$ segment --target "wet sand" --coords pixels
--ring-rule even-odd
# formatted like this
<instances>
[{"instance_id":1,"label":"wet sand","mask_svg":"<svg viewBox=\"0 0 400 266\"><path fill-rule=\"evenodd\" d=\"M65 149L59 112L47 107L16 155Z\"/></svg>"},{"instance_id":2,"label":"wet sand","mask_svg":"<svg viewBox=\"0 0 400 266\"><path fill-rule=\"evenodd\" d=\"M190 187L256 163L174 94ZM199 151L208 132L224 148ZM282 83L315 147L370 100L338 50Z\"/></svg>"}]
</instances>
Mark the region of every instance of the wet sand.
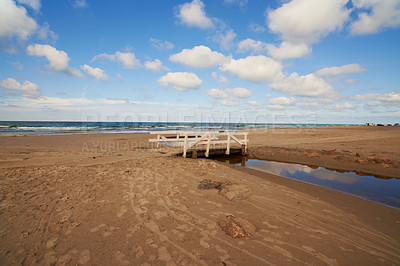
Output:
<instances>
[{"instance_id":1,"label":"wet sand","mask_svg":"<svg viewBox=\"0 0 400 266\"><path fill-rule=\"evenodd\" d=\"M400 264L400 211L389 207L331 190L267 174L206 159L186 159L175 157L170 149L156 149L148 143L149 134L86 134L82 135L10 137L0 137L0 265L24 264L93 265L221 265L267 265L308 264L327 265L348 264L359 265ZM399 177L400 149L400 128L345 127L333 128L264 130L250 131L249 155L258 158L276 159L366 172ZM233 202L218 194L217 190L200 190L196 187L201 179L226 180L247 186L252 192L250 198ZM253 237L233 239L218 227L218 221L228 215L247 219L258 228ZM387 166L374 162L374 158L389 158Z\"/></svg>"}]
</instances>

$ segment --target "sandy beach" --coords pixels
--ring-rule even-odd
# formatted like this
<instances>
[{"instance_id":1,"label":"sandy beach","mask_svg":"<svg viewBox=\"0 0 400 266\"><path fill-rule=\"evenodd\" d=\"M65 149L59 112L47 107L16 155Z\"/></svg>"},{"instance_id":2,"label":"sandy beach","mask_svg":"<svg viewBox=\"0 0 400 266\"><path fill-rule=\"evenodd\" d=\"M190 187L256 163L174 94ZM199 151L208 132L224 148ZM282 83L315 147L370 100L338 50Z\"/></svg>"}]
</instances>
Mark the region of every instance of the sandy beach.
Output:
<instances>
[{"instance_id":1,"label":"sandy beach","mask_svg":"<svg viewBox=\"0 0 400 266\"><path fill-rule=\"evenodd\" d=\"M5 137L0 137L0 265L7 265L198 265L387 265L400 264L400 210L335 191L237 166L233 166L203 158L194 159L177 157L171 149L164 148L158 149L149 142L150 134L90 134ZM249 157L301 163L379 175L391 178L400 178L400 127L332 127L320 128L249 130ZM217 189L203 190L198 189L199 182L206 179L236 183L248 188L251 192L248 198L232 201L220 194ZM250 221L257 229L252 237L233 238L225 233L217 223L229 214Z\"/></svg>"}]
</instances>

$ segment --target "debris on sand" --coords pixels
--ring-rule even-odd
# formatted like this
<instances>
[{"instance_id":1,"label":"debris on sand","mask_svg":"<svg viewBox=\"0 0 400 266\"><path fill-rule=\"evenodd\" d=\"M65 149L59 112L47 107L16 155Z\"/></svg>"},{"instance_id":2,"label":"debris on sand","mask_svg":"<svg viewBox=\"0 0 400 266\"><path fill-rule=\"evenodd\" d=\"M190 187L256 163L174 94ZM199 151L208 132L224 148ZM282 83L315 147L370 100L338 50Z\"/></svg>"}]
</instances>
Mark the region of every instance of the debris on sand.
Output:
<instances>
[{"instance_id":1,"label":"debris on sand","mask_svg":"<svg viewBox=\"0 0 400 266\"><path fill-rule=\"evenodd\" d=\"M247 220L245 219L240 218L236 218L232 215L228 215L218 222L218 224L220 227L225 233L233 238L251 237L256 231L256 227Z\"/></svg>"},{"instance_id":2,"label":"debris on sand","mask_svg":"<svg viewBox=\"0 0 400 266\"><path fill-rule=\"evenodd\" d=\"M221 181L213 181L209 179L203 179L198 186L198 189L205 190L215 189L219 190L219 194L223 196L224 196L231 201L237 201L246 199L252 194L252 190L249 188L243 185L235 183L232 183L226 180Z\"/></svg>"},{"instance_id":3,"label":"debris on sand","mask_svg":"<svg viewBox=\"0 0 400 266\"><path fill-rule=\"evenodd\" d=\"M249 188L243 185L229 182L230 183L223 183L220 187L220 189L219 194L225 196L228 200L233 201L237 201L246 199L252 194L252 190Z\"/></svg>"},{"instance_id":4,"label":"debris on sand","mask_svg":"<svg viewBox=\"0 0 400 266\"><path fill-rule=\"evenodd\" d=\"M198 189L206 190L213 189L213 188L217 189L221 186L222 182L217 181L213 181L209 179L203 179L202 181L201 179L199 186L198 184Z\"/></svg>"}]
</instances>

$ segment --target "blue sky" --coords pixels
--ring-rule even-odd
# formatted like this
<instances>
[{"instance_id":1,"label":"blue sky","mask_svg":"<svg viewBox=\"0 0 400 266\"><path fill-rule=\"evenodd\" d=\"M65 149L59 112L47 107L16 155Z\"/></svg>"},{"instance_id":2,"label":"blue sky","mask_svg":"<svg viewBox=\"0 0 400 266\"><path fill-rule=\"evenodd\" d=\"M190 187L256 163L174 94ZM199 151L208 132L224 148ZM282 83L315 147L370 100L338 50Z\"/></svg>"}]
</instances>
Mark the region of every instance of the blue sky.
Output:
<instances>
[{"instance_id":1,"label":"blue sky","mask_svg":"<svg viewBox=\"0 0 400 266\"><path fill-rule=\"evenodd\" d=\"M25 0L0 0L0 120L131 121L273 122L340 123L391 123L400 122L400 13L400 0L263 0L166 1L160 0L136 1L101 1L79 0L57 1Z\"/></svg>"}]
</instances>

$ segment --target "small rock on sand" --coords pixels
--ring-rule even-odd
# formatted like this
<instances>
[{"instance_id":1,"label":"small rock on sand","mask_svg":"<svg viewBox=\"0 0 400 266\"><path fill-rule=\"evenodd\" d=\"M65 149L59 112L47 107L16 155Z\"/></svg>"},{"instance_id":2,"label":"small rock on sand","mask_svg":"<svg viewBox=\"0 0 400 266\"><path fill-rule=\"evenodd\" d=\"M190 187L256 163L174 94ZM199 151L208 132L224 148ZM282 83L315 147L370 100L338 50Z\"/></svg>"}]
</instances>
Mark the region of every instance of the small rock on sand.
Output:
<instances>
[{"instance_id":1,"label":"small rock on sand","mask_svg":"<svg viewBox=\"0 0 400 266\"><path fill-rule=\"evenodd\" d=\"M208 190L211 189L215 188L217 189L221 186L222 182L214 181L213 181L209 179L203 179L205 180L201 180L199 186L198 184L198 189Z\"/></svg>"},{"instance_id":2,"label":"small rock on sand","mask_svg":"<svg viewBox=\"0 0 400 266\"><path fill-rule=\"evenodd\" d=\"M247 220L245 219L240 218L236 218L231 215L229 215L224 218L218 222L219 225L224 232L228 235L234 238L249 237L253 235L256 231L256 227Z\"/></svg>"}]
</instances>

